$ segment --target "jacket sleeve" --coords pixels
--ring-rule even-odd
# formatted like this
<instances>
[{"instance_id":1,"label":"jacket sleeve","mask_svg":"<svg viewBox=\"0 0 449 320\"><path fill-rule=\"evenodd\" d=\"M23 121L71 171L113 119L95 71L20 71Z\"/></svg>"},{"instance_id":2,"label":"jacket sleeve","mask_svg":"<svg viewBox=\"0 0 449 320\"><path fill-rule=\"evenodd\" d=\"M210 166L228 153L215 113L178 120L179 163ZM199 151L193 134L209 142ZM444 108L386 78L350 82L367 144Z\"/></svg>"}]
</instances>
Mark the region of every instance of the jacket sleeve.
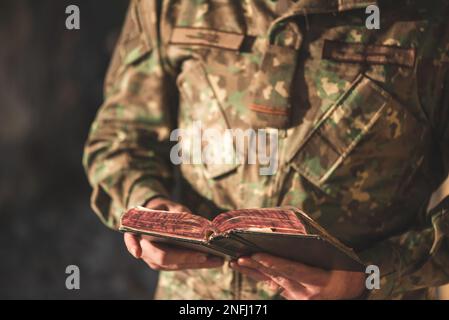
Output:
<instances>
[{"instance_id":1,"label":"jacket sleeve","mask_svg":"<svg viewBox=\"0 0 449 320\"><path fill-rule=\"evenodd\" d=\"M371 264L378 265L382 276L379 290L372 290L369 297L374 299L401 298L413 291L425 288L438 286L449 283L449 208L448 204L449 188L449 54L440 50L438 55L443 58L434 60L435 69L430 73L435 85L429 90L427 101L431 102L433 111L429 112L429 119L432 124L437 147L433 156L437 154L441 162L441 166L436 166L435 170L441 167L440 179L442 184L432 198L438 193L436 205L441 199L447 199L435 210L431 210L423 214L422 225L415 229L387 240L361 254L365 261ZM442 50L448 47L442 46Z\"/></svg>"},{"instance_id":2,"label":"jacket sleeve","mask_svg":"<svg viewBox=\"0 0 449 320\"><path fill-rule=\"evenodd\" d=\"M117 228L120 217L125 209L138 205L142 205L152 198L158 196L168 196L171 179L171 167L169 159L169 134L173 127L174 115L176 108L177 91L173 78L164 71L164 64L160 55L157 9L158 1L145 1L133 0L130 5L120 39L114 53L105 82L105 101L100 108L91 128L84 150L83 164L93 191L91 200L92 208L106 225L112 228Z\"/></svg>"}]
</instances>

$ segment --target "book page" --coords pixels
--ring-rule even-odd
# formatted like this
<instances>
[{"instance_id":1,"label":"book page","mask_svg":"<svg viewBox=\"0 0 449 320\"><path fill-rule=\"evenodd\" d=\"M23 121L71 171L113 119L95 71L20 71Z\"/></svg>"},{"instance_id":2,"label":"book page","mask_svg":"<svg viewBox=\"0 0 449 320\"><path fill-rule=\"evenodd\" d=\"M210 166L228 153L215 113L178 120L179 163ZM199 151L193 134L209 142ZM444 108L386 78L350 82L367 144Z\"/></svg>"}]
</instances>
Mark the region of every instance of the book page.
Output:
<instances>
[{"instance_id":1,"label":"book page","mask_svg":"<svg viewBox=\"0 0 449 320\"><path fill-rule=\"evenodd\" d=\"M133 231L138 233L157 234L202 240L205 239L211 227L211 222L204 218L193 214L182 212L174 212L158 210L153 210L141 207L137 207L127 211L122 217L120 229L123 231Z\"/></svg>"},{"instance_id":2,"label":"book page","mask_svg":"<svg viewBox=\"0 0 449 320\"><path fill-rule=\"evenodd\" d=\"M241 209L220 214L214 219L212 223L217 233L225 233L231 230L240 229L262 232L270 232L302 234L307 234L305 227L293 211L279 208L266 208L262 209Z\"/></svg>"}]
</instances>

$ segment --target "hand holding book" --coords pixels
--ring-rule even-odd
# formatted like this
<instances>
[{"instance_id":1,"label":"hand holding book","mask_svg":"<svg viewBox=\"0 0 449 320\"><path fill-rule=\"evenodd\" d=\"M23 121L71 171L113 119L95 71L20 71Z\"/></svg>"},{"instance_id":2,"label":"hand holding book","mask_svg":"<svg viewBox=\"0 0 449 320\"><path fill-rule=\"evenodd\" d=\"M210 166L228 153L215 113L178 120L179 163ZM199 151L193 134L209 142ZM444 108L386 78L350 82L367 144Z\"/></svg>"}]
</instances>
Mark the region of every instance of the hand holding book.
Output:
<instances>
[{"instance_id":1,"label":"hand holding book","mask_svg":"<svg viewBox=\"0 0 449 320\"><path fill-rule=\"evenodd\" d=\"M128 250L135 258L143 260L148 266L154 270L177 270L192 269L215 268L224 264L224 259L196 251L182 248L178 248L151 241L147 236L125 232L124 237L125 244ZM153 199L146 204L147 208L159 210L183 212L190 212L190 210L182 205L161 197Z\"/></svg>"},{"instance_id":2,"label":"hand holding book","mask_svg":"<svg viewBox=\"0 0 449 320\"><path fill-rule=\"evenodd\" d=\"M210 221L200 216L185 212L181 212L154 210L138 207L130 210L123 215L120 228L121 232L128 232L147 236L153 242L165 244L234 259L262 252L327 270L337 270L358 271L363 270L363 265L352 251L337 240L299 209L291 207L283 208L253 209L243 209L222 213L216 216L214 220Z\"/></svg>"},{"instance_id":3,"label":"hand holding book","mask_svg":"<svg viewBox=\"0 0 449 320\"><path fill-rule=\"evenodd\" d=\"M256 254L249 257L242 257L237 260L230 263L231 268L257 281L262 281L269 285L269 288L274 291L278 291L284 298L291 300L313 300L360 299L365 298L365 284L366 274L362 272L345 271L337 270L326 270L312 267L296 262L266 254Z\"/></svg>"},{"instance_id":4,"label":"hand holding book","mask_svg":"<svg viewBox=\"0 0 449 320\"><path fill-rule=\"evenodd\" d=\"M220 267L224 260L206 253L231 257L230 267L258 281L268 282L274 290L278 290L286 299L348 299L358 297L363 292L365 275L361 270L363 266L353 252L330 235L303 212L295 208L252 209L238 210L220 214L212 222L194 215L168 200L160 199L151 207L164 210L149 210L145 208L133 208L123 216L121 230L126 232L125 239L128 249L133 252L130 242L137 241L137 245L141 250L140 256L151 268L159 270L173 270ZM308 266L300 261L309 261ZM324 261L316 256L326 257ZM272 251L275 255L264 253Z\"/></svg>"}]
</instances>

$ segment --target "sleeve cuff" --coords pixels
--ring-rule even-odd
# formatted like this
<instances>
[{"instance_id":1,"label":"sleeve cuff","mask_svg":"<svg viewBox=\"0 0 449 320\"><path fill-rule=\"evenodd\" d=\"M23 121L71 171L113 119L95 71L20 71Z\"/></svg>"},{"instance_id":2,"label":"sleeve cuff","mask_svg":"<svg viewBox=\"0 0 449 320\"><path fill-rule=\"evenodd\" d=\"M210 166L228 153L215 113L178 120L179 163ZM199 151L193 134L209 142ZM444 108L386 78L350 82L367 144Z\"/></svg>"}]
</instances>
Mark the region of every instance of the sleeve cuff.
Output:
<instances>
[{"instance_id":1,"label":"sleeve cuff","mask_svg":"<svg viewBox=\"0 0 449 320\"><path fill-rule=\"evenodd\" d=\"M148 180L140 182L134 185L129 195L128 200L126 204L126 208L127 210L133 207L139 206L143 206L149 201L154 198L159 197L164 197L169 198L169 194L163 185L159 181L151 179L153 180Z\"/></svg>"}]
</instances>

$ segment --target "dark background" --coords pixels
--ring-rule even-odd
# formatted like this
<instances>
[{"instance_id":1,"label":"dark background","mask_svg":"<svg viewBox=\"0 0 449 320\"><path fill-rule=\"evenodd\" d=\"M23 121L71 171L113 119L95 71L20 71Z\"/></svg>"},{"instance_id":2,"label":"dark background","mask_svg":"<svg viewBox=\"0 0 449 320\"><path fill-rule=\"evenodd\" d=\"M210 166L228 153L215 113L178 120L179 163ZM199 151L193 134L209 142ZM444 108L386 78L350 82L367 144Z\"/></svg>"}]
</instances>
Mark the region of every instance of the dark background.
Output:
<instances>
[{"instance_id":1,"label":"dark background","mask_svg":"<svg viewBox=\"0 0 449 320\"><path fill-rule=\"evenodd\" d=\"M71 0L0 0L0 228L0 298L59 298L63 299L130 298L151 299L157 275L127 253L120 234L109 230L101 224L89 207L90 190L81 165L82 151L89 127L102 100L103 78L128 5L128 0ZM65 27L65 7L71 4L79 5L81 13L81 30L68 31ZM79 266L81 273L81 290L67 290L65 268L72 264Z\"/></svg>"}]
</instances>

